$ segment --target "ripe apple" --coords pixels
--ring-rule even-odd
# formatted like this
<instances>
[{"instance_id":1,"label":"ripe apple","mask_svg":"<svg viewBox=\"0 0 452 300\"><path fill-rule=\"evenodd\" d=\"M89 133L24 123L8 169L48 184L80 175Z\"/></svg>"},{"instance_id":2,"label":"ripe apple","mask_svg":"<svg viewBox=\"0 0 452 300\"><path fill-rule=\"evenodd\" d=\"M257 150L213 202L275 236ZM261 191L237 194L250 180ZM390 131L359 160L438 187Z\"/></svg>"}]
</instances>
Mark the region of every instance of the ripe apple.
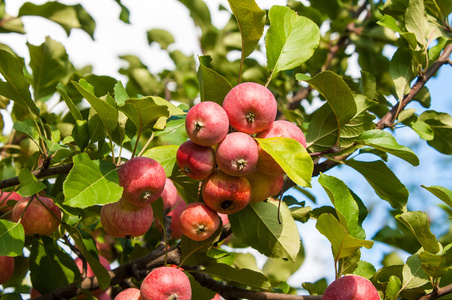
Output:
<instances>
[{"instance_id":1,"label":"ripe apple","mask_svg":"<svg viewBox=\"0 0 452 300\"><path fill-rule=\"evenodd\" d=\"M229 128L229 121L228 116L222 106L214 102L209 101L205 101L197 104L189 110L186 116L185 126L188 137L194 142L199 145L206 146L213 146L222 140L228 132Z\"/></svg>"},{"instance_id":2,"label":"ripe apple","mask_svg":"<svg viewBox=\"0 0 452 300\"><path fill-rule=\"evenodd\" d=\"M140 288L142 300L191 300L192 292L190 282L186 274L178 268L166 267L160 267L155 269L148 274L143 281Z\"/></svg>"},{"instance_id":3,"label":"ripe apple","mask_svg":"<svg viewBox=\"0 0 452 300\"><path fill-rule=\"evenodd\" d=\"M171 221L170 230L171 230L170 234L172 238L176 240L181 238L183 234L182 231L180 224L179 217L180 219L180 215L183 210L187 205L185 201L179 195L179 201L175 208L168 213L167 215L171 217Z\"/></svg>"},{"instance_id":4,"label":"ripe apple","mask_svg":"<svg viewBox=\"0 0 452 300\"><path fill-rule=\"evenodd\" d=\"M263 138L282 137L291 138L297 140L302 146L306 148L306 141L305 136L301 129L298 126L291 122L283 120L277 120L272 123L269 128L263 131L256 134L256 138ZM258 145L259 152L259 156L257 164L257 167L263 172L270 175L281 175L285 174L284 170L280 167L278 163L266 152Z\"/></svg>"},{"instance_id":5,"label":"ripe apple","mask_svg":"<svg viewBox=\"0 0 452 300\"><path fill-rule=\"evenodd\" d=\"M141 300L141 294L140 289L136 288L128 288L123 290L119 293L117 295L114 299L115 300Z\"/></svg>"},{"instance_id":6,"label":"ripe apple","mask_svg":"<svg viewBox=\"0 0 452 300\"><path fill-rule=\"evenodd\" d=\"M216 295L210 300L221 300L220 294L216 293L218 294L214 294Z\"/></svg>"},{"instance_id":7,"label":"ripe apple","mask_svg":"<svg viewBox=\"0 0 452 300\"><path fill-rule=\"evenodd\" d=\"M199 202L195 202L187 205L181 213L179 218L180 226L184 235L193 240L197 241L201 241L205 240L211 236L218 228L220 224L220 218L218 214L203 203Z\"/></svg>"},{"instance_id":8,"label":"ripe apple","mask_svg":"<svg viewBox=\"0 0 452 300\"><path fill-rule=\"evenodd\" d=\"M0 256L0 284L4 284L5 283L12 277L14 270L14 258L9 256Z\"/></svg>"},{"instance_id":9,"label":"ripe apple","mask_svg":"<svg viewBox=\"0 0 452 300\"><path fill-rule=\"evenodd\" d=\"M119 185L123 187L123 191L122 198L126 201L136 206L145 206L151 203L160 197L165 185L166 177L164 169L158 162L153 159L145 157L134 157L119 167L118 171L119 179Z\"/></svg>"},{"instance_id":10,"label":"ripe apple","mask_svg":"<svg viewBox=\"0 0 452 300\"><path fill-rule=\"evenodd\" d=\"M178 149L176 155L176 160L179 167L184 173L187 176L193 179L197 180L201 180L206 178L210 176L215 169L216 165L215 158L215 153L212 147L198 145L190 140L186 140Z\"/></svg>"},{"instance_id":11,"label":"ripe apple","mask_svg":"<svg viewBox=\"0 0 452 300\"><path fill-rule=\"evenodd\" d=\"M34 196L21 198L14 207L12 211L12 220L16 222L20 221L24 228L25 235L49 235L56 231L61 221L61 210L49 197L35 195Z\"/></svg>"},{"instance_id":12,"label":"ripe apple","mask_svg":"<svg viewBox=\"0 0 452 300\"><path fill-rule=\"evenodd\" d=\"M225 173L232 176L243 176L250 173L255 167L257 163L259 154L258 150L258 146L255 140L250 136L242 132L233 132L226 135L226 136L218 145L216 152L216 161L220 169Z\"/></svg>"},{"instance_id":13,"label":"ripe apple","mask_svg":"<svg viewBox=\"0 0 452 300\"><path fill-rule=\"evenodd\" d=\"M13 209L13 205L8 205L9 200L10 201L15 205L15 203L23 197L19 195L19 194L13 191L9 192L3 191L1 191L0 200L0 216L4 213L5 213L12 210Z\"/></svg>"},{"instance_id":14,"label":"ripe apple","mask_svg":"<svg viewBox=\"0 0 452 300\"><path fill-rule=\"evenodd\" d=\"M231 214L236 212L246 207L251 199L251 187L249 181L244 177L238 177L227 175L221 171L217 170L205 181L202 187L202 196L205 203L208 206L213 210L220 213Z\"/></svg>"},{"instance_id":15,"label":"ripe apple","mask_svg":"<svg viewBox=\"0 0 452 300\"><path fill-rule=\"evenodd\" d=\"M91 292L91 293L99 299L101 299L100 297L104 297L106 298L110 296L106 294L106 291L99 289ZM110 264L108 260L104 257L99 255L98 257L100 262L107 270L111 270ZM81 274L83 271L83 260L79 257L78 257L74 260ZM87 269L86 270L86 277L90 277L95 276L94 272L88 262L86 265ZM86 298L86 295L81 295L77 297L77 299L81 299ZM103 295L107 295L107 297L106 297Z\"/></svg>"},{"instance_id":16,"label":"ripe apple","mask_svg":"<svg viewBox=\"0 0 452 300\"><path fill-rule=\"evenodd\" d=\"M174 207L177 203L179 199L178 194L178 192L173 182L170 178L166 178L166 181L164 189L161 195L163 202L163 208L166 209L170 209Z\"/></svg>"},{"instance_id":17,"label":"ripe apple","mask_svg":"<svg viewBox=\"0 0 452 300\"><path fill-rule=\"evenodd\" d=\"M277 175L275 176L262 173L259 169L255 168L250 174L246 176L246 177L250 183L251 187L251 198L250 202L253 203L264 201L268 198L277 194L281 191L284 183L284 175Z\"/></svg>"},{"instance_id":18,"label":"ripe apple","mask_svg":"<svg viewBox=\"0 0 452 300\"><path fill-rule=\"evenodd\" d=\"M356 275L347 275L337 279L330 284L325 291L322 297L323 300L381 300L377 290L373 284L367 279Z\"/></svg>"},{"instance_id":19,"label":"ripe apple","mask_svg":"<svg viewBox=\"0 0 452 300\"><path fill-rule=\"evenodd\" d=\"M277 104L275 98L269 89L264 86L257 83L249 82L239 84L231 89L225 97L223 103L223 107L228 116L230 125L235 129L242 132L252 134L262 131L269 127L276 118L277 110Z\"/></svg>"},{"instance_id":20,"label":"ripe apple","mask_svg":"<svg viewBox=\"0 0 452 300\"><path fill-rule=\"evenodd\" d=\"M101 210L100 219L103 227L106 233L114 237L131 237L140 236L146 233L152 225L153 219L153 213L151 205L140 207L135 206L122 199L116 202L104 205Z\"/></svg>"}]
</instances>

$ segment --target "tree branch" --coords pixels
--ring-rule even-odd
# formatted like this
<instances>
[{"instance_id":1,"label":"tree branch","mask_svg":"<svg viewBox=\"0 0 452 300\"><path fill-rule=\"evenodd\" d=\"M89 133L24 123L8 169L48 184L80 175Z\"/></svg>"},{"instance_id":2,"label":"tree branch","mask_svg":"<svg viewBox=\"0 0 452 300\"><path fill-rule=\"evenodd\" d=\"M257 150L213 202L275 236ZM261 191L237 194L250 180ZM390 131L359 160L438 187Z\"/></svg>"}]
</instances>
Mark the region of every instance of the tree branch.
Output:
<instances>
[{"instance_id":1,"label":"tree branch","mask_svg":"<svg viewBox=\"0 0 452 300\"><path fill-rule=\"evenodd\" d=\"M419 300L432 300L437 299L445 295L450 294L452 293L452 284L446 286L438 288L439 289L435 290L429 294L425 295L418 299Z\"/></svg>"}]
</instances>

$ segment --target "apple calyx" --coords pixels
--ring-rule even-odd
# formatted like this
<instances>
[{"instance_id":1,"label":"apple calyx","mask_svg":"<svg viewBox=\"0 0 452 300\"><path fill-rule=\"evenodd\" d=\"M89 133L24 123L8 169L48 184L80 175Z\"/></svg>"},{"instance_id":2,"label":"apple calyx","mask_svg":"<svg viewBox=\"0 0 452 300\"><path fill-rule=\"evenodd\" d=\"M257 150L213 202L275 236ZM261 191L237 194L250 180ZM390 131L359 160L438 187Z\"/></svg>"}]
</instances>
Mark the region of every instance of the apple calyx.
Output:
<instances>
[{"instance_id":1,"label":"apple calyx","mask_svg":"<svg viewBox=\"0 0 452 300\"><path fill-rule=\"evenodd\" d=\"M191 173L191 169L187 166L186 165L183 169L184 174L187 175Z\"/></svg>"},{"instance_id":2,"label":"apple calyx","mask_svg":"<svg viewBox=\"0 0 452 300\"><path fill-rule=\"evenodd\" d=\"M177 294L173 294L169 296L168 300L178 300L178 295Z\"/></svg>"},{"instance_id":3,"label":"apple calyx","mask_svg":"<svg viewBox=\"0 0 452 300\"><path fill-rule=\"evenodd\" d=\"M148 200L152 197L152 193L150 191L146 191L141 194L141 198L144 200Z\"/></svg>"},{"instance_id":4,"label":"apple calyx","mask_svg":"<svg viewBox=\"0 0 452 300\"><path fill-rule=\"evenodd\" d=\"M204 225L202 224L201 224L197 226L196 230L197 234L200 234L206 232L206 229Z\"/></svg>"},{"instance_id":5,"label":"apple calyx","mask_svg":"<svg viewBox=\"0 0 452 300\"><path fill-rule=\"evenodd\" d=\"M220 205L223 210L227 210L228 209L232 207L230 206L232 206L234 202L231 200L226 200L222 202L221 205Z\"/></svg>"},{"instance_id":6,"label":"apple calyx","mask_svg":"<svg viewBox=\"0 0 452 300\"><path fill-rule=\"evenodd\" d=\"M248 161L243 159L238 159L238 160L232 163L234 167L235 167L240 171L244 169L247 165Z\"/></svg>"},{"instance_id":7,"label":"apple calyx","mask_svg":"<svg viewBox=\"0 0 452 300\"><path fill-rule=\"evenodd\" d=\"M204 127L202 123L198 121L196 121L194 125L193 132L194 133L198 132L200 130Z\"/></svg>"},{"instance_id":8,"label":"apple calyx","mask_svg":"<svg viewBox=\"0 0 452 300\"><path fill-rule=\"evenodd\" d=\"M247 121L253 123L255 122L255 114L251 112L249 112L246 116Z\"/></svg>"}]
</instances>

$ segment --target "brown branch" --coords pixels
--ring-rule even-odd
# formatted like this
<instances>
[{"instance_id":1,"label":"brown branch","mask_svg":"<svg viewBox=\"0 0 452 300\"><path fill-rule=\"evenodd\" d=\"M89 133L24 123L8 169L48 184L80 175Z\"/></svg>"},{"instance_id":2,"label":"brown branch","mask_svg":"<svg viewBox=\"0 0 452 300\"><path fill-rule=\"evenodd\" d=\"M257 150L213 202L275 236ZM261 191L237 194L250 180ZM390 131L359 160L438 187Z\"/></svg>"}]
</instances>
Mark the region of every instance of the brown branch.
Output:
<instances>
[{"instance_id":1,"label":"brown branch","mask_svg":"<svg viewBox=\"0 0 452 300\"><path fill-rule=\"evenodd\" d=\"M73 165L72 163L68 164L67 164L51 168L37 170L32 172L33 175L38 178L43 178L61 174L68 174L71 169ZM11 178L0 181L0 189L17 185L20 183L18 177L14 177L12 178Z\"/></svg>"},{"instance_id":2,"label":"brown branch","mask_svg":"<svg viewBox=\"0 0 452 300\"><path fill-rule=\"evenodd\" d=\"M432 300L437 299L445 295L450 294L452 293L452 284L448 285L443 287L441 287L426 295L425 295L418 299L419 300Z\"/></svg>"}]
</instances>

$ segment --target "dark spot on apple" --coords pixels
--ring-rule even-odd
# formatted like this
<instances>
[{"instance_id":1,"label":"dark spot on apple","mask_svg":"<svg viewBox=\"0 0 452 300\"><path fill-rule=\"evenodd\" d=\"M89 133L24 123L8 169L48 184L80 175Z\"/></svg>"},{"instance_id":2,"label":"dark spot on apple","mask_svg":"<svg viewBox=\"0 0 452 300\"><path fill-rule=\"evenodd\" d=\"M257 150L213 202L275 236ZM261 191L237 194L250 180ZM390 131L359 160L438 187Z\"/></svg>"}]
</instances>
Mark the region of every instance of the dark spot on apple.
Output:
<instances>
[{"instance_id":1,"label":"dark spot on apple","mask_svg":"<svg viewBox=\"0 0 452 300\"><path fill-rule=\"evenodd\" d=\"M229 200L226 200L222 202L220 206L223 210L227 210L233 205L233 201Z\"/></svg>"}]
</instances>

